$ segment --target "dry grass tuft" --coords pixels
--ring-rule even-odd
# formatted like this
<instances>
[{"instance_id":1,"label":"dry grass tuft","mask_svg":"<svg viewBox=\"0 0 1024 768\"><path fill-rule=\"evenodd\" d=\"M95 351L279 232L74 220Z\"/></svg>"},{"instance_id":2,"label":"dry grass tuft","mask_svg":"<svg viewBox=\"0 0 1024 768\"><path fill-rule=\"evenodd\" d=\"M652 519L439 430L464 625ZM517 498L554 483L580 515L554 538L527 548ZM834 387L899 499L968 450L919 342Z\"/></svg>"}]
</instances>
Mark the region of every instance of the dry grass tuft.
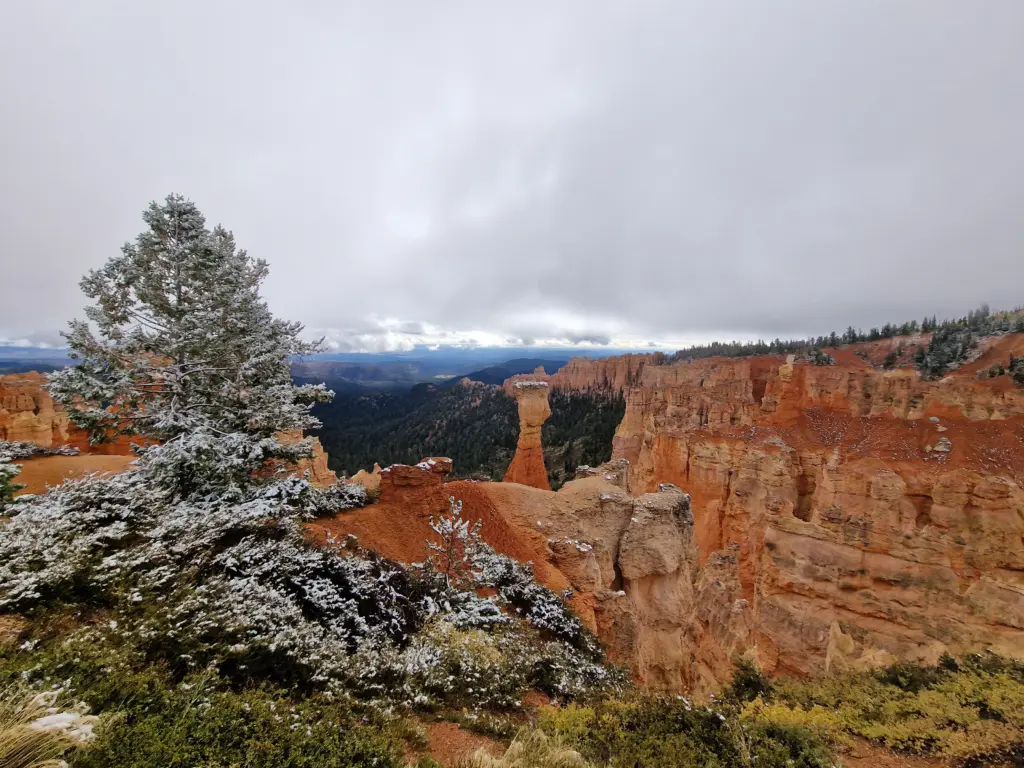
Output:
<instances>
[{"instance_id":1,"label":"dry grass tuft","mask_svg":"<svg viewBox=\"0 0 1024 768\"><path fill-rule=\"evenodd\" d=\"M60 757L70 750L79 747L90 737L95 719L75 712L60 712L53 706L57 693L32 695L16 685L0 689L0 767L5 768L47 768L61 765Z\"/></svg>"},{"instance_id":2,"label":"dry grass tuft","mask_svg":"<svg viewBox=\"0 0 1024 768\"><path fill-rule=\"evenodd\" d=\"M519 734L501 758L495 758L482 749L460 764L460 768L592 768L590 764L577 752L562 746L558 740L549 738L545 733L539 730L528 730Z\"/></svg>"}]
</instances>

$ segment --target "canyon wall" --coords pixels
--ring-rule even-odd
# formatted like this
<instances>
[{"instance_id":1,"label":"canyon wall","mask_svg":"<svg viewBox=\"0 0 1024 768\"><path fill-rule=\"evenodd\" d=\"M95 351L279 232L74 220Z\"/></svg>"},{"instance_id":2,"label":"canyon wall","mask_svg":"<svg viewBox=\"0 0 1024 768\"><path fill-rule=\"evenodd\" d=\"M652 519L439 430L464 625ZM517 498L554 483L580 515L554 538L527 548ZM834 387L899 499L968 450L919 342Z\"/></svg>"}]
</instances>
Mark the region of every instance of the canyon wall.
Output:
<instances>
[{"instance_id":1,"label":"canyon wall","mask_svg":"<svg viewBox=\"0 0 1024 768\"><path fill-rule=\"evenodd\" d=\"M620 387L625 393L628 407L614 439L613 457L628 466L626 486L635 496L672 482L691 494L694 542L704 568L734 559L746 635L735 647L748 649L768 671L809 674L843 666L872 665L896 658L933 660L943 653L988 649L1024 657L1024 391L1007 377L979 379L970 365L940 381L922 381L916 370L877 370L848 349L830 350L838 364L821 366L779 357L702 360L655 366L653 356L635 355L598 361L576 359L548 379L554 388ZM1020 348L1021 334L986 341L985 357L999 358L1003 347Z\"/></svg>"},{"instance_id":2,"label":"canyon wall","mask_svg":"<svg viewBox=\"0 0 1024 768\"><path fill-rule=\"evenodd\" d=\"M45 375L35 372L0 376L0 440L15 442L30 442L46 448L70 442L68 416L60 406L55 404L43 387L47 380Z\"/></svg>"}]
</instances>

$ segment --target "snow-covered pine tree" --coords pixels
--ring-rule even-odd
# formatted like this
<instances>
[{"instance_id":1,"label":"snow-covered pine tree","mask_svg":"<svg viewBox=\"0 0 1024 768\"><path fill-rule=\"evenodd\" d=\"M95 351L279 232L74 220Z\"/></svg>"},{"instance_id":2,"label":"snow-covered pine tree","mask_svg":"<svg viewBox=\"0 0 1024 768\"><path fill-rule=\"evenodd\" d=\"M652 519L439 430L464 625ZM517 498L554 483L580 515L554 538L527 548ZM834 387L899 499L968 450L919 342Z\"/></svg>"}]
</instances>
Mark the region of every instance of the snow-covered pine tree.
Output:
<instances>
[{"instance_id":1,"label":"snow-covered pine tree","mask_svg":"<svg viewBox=\"0 0 1024 768\"><path fill-rule=\"evenodd\" d=\"M462 502L449 496L449 513L436 518L431 516L428 524L438 537L439 542L427 541L428 562L436 572L442 575L448 588L465 589L474 588L480 575L475 569L474 560L481 550L483 540L480 531L482 524L480 520L471 525L469 520L462 518Z\"/></svg>"},{"instance_id":2,"label":"snow-covered pine tree","mask_svg":"<svg viewBox=\"0 0 1024 768\"><path fill-rule=\"evenodd\" d=\"M141 466L149 464L165 485L182 497L245 486L268 459L295 459L310 455L308 443L286 446L275 440L275 433L313 428L320 424L310 413L311 404L328 400L332 394L322 386L293 386L289 366L289 356L314 353L320 345L300 340L301 324L275 319L258 293L268 265L237 249L232 234L218 225L211 232L196 205L178 195L169 195L162 204L152 203L142 216L149 227L98 270L91 271L80 283L85 294L96 302L85 310L96 331L86 321L74 320L65 336L76 365L50 375L50 390L76 424L90 431L92 441L100 442L118 434L140 435L163 444L161 451L142 450Z\"/></svg>"}]
</instances>

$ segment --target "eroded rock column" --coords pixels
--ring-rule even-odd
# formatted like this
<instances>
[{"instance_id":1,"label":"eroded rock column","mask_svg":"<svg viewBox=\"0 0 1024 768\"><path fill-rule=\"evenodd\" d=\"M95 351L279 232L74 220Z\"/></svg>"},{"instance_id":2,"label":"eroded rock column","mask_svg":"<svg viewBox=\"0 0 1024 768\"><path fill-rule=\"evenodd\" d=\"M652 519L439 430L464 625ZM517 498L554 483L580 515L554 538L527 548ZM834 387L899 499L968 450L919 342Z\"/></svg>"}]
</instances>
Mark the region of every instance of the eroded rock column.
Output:
<instances>
[{"instance_id":1,"label":"eroded rock column","mask_svg":"<svg viewBox=\"0 0 1024 768\"><path fill-rule=\"evenodd\" d=\"M549 386L546 381L520 380L514 382L511 387L512 392L517 401L520 424L520 431L515 456L504 478L504 482L513 482L550 491L542 449L541 434L542 426L550 414L548 399Z\"/></svg>"}]
</instances>

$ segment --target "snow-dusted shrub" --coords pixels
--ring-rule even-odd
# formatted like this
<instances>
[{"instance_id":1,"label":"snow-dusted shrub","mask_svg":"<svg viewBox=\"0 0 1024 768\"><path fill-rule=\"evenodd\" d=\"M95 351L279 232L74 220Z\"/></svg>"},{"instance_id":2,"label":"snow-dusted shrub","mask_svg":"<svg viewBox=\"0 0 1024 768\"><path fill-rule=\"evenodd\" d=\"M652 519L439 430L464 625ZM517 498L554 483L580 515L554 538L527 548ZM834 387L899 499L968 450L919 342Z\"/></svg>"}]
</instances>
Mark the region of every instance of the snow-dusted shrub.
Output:
<instances>
[{"instance_id":1,"label":"snow-dusted shrub","mask_svg":"<svg viewBox=\"0 0 1024 768\"><path fill-rule=\"evenodd\" d=\"M571 646L575 649L593 658L599 658L601 654L599 643L570 609L562 598L536 581L530 565L520 563L514 559L496 552L482 541L476 548L474 563L479 572L478 584L495 589L500 600L526 619L537 629Z\"/></svg>"},{"instance_id":2,"label":"snow-dusted shrub","mask_svg":"<svg viewBox=\"0 0 1024 768\"><path fill-rule=\"evenodd\" d=\"M361 485L354 483L345 483L339 482L322 490L322 501L317 505L323 514L332 514L365 506L370 500L367 490Z\"/></svg>"},{"instance_id":3,"label":"snow-dusted shrub","mask_svg":"<svg viewBox=\"0 0 1024 768\"><path fill-rule=\"evenodd\" d=\"M479 544L479 585L493 585L498 594L482 598L474 590L450 588L443 575L426 566L405 567L355 547L318 548L305 539L302 521L315 514L324 494L299 477L254 487L249 498L169 502L146 482L145 473L137 470L106 478L90 478L66 484L36 499L0 531L0 610L26 610L57 601L116 607L120 630L151 657L159 657L183 671L211 664L238 681L267 679L308 688L348 688L373 697L417 703L443 700L438 680L457 681L448 694L475 705L506 706L530 683L555 696L572 697L617 681L603 666L599 648L558 597L533 581L530 569ZM499 688L473 686L474 677L455 673L460 669L493 670L495 652L503 657ZM472 647L440 648L448 640L461 643L467 632L491 638ZM508 606L523 616L523 625L500 609ZM433 657L440 667L428 675L423 666ZM433 628L428 637L419 635L427 622ZM535 630L552 639L544 642Z\"/></svg>"},{"instance_id":4,"label":"snow-dusted shrub","mask_svg":"<svg viewBox=\"0 0 1024 768\"><path fill-rule=\"evenodd\" d=\"M482 521L478 520L471 525L469 520L462 518L462 502L449 496L449 513L436 518L430 517L429 526L438 537L439 542L429 541L426 544L428 552L428 563L435 571L443 576L447 587L451 588L471 586L479 580L481 574L475 568L474 558L481 550L483 543L480 533Z\"/></svg>"},{"instance_id":5,"label":"snow-dusted shrub","mask_svg":"<svg viewBox=\"0 0 1024 768\"><path fill-rule=\"evenodd\" d=\"M78 449L67 445L48 448L29 442L0 440L0 457L5 456L13 460L56 455L72 456L80 454Z\"/></svg>"},{"instance_id":6,"label":"snow-dusted shrub","mask_svg":"<svg viewBox=\"0 0 1024 768\"><path fill-rule=\"evenodd\" d=\"M447 701L479 707L506 708L517 706L530 685L529 674L535 655L531 636L523 627L510 623L497 632L478 629L461 629L441 619L430 622L396 658L401 667L402 681L400 688L407 700L420 705L441 703Z\"/></svg>"}]
</instances>

